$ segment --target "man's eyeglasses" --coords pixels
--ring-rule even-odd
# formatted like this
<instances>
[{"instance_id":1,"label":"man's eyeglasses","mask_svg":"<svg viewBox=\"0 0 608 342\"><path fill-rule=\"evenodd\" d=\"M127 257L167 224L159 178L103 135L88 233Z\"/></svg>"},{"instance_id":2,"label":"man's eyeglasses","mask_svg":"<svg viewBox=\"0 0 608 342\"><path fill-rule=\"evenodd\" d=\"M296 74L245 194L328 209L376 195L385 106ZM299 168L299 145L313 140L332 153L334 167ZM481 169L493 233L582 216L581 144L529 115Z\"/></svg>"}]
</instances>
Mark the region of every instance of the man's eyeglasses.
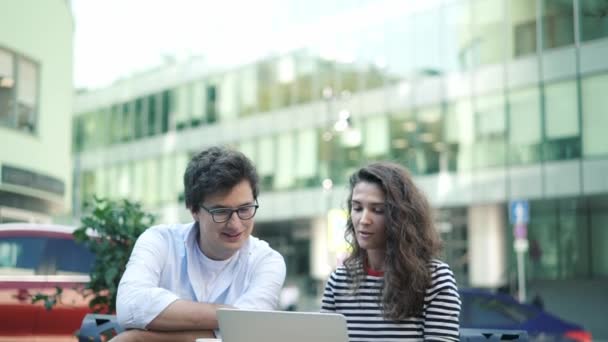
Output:
<instances>
[{"instance_id":1,"label":"man's eyeglasses","mask_svg":"<svg viewBox=\"0 0 608 342\"><path fill-rule=\"evenodd\" d=\"M232 214L236 212L238 217L242 220L248 220L254 217L259 206L256 201L256 204L246 205L235 208L219 208L209 209L201 204L200 207L207 211L211 215L214 222L217 223L223 223L231 220Z\"/></svg>"}]
</instances>

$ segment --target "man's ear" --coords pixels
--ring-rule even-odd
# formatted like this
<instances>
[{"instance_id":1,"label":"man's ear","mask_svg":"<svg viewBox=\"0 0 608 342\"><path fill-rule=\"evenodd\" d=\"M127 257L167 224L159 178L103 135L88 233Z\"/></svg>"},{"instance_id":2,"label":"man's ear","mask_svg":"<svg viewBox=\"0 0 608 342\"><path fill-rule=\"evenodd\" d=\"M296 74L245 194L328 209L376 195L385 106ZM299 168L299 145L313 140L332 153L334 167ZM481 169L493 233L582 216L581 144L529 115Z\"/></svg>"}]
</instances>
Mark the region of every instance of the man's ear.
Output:
<instances>
[{"instance_id":1,"label":"man's ear","mask_svg":"<svg viewBox=\"0 0 608 342\"><path fill-rule=\"evenodd\" d=\"M193 220L198 222L198 218L197 213L193 208L189 208L189 210L192 216Z\"/></svg>"}]
</instances>

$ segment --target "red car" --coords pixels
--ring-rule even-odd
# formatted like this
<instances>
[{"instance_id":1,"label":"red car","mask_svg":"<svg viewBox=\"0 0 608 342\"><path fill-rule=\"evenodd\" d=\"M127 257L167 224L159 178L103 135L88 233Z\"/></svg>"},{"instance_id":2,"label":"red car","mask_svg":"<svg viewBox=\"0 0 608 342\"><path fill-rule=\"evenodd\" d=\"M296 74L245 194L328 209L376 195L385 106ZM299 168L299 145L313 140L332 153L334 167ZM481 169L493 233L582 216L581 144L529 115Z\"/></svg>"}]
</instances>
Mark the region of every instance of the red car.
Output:
<instances>
[{"instance_id":1,"label":"red car","mask_svg":"<svg viewBox=\"0 0 608 342\"><path fill-rule=\"evenodd\" d=\"M89 280L89 274L94 258L92 253L74 241L72 234L74 227L54 225L17 223L15 224L0 224L0 341L76 341L75 333L79 328L85 314L89 313L88 300L84 298L81 291ZM42 302L32 303L32 296L37 293L56 294L56 287L60 287L64 289L57 302L51 310L47 310Z\"/></svg>"}]
</instances>

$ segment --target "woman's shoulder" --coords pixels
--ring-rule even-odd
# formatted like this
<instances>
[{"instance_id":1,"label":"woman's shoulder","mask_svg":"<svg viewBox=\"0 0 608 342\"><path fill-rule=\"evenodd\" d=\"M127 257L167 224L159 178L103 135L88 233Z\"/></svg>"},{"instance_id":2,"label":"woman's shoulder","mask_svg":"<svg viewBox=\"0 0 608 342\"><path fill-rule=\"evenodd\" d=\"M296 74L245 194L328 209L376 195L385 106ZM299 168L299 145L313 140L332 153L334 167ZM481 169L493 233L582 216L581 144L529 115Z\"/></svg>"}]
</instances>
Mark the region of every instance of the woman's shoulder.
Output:
<instances>
[{"instance_id":1,"label":"woman's shoulder","mask_svg":"<svg viewBox=\"0 0 608 342\"><path fill-rule=\"evenodd\" d=\"M431 274L432 277L434 278L438 276L448 276L453 277L453 273L449 265L446 263L438 259L432 259L428 264Z\"/></svg>"}]
</instances>

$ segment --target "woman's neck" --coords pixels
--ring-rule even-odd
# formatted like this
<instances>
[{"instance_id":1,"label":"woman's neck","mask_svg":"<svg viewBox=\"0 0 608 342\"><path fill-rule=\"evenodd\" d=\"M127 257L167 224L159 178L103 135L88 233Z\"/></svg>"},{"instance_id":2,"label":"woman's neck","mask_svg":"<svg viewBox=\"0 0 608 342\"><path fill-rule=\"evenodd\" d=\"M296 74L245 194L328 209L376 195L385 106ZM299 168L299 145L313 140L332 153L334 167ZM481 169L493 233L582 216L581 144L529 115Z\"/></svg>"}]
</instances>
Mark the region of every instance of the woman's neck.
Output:
<instances>
[{"instance_id":1,"label":"woman's neck","mask_svg":"<svg viewBox=\"0 0 608 342\"><path fill-rule=\"evenodd\" d=\"M367 267L375 271L384 271L385 251L386 250L378 250L374 249L376 250L367 250Z\"/></svg>"}]
</instances>

